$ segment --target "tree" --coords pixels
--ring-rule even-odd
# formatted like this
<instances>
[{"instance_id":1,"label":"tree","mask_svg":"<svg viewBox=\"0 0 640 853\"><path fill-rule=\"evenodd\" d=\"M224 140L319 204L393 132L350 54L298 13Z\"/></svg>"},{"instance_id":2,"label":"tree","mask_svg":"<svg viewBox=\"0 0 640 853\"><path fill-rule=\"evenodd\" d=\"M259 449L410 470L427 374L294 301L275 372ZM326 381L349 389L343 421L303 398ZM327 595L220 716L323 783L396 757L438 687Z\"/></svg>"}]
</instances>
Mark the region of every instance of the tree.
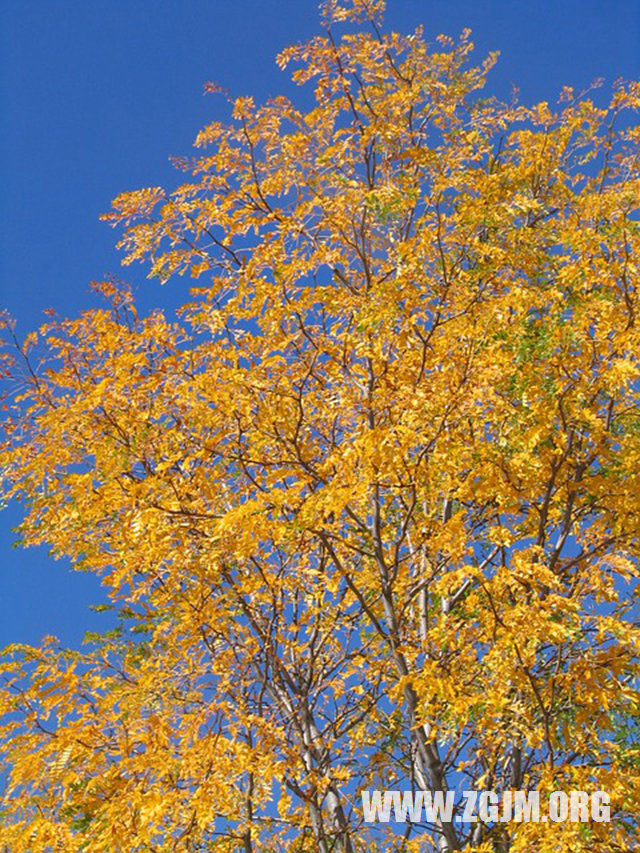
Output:
<instances>
[{"instance_id":1,"label":"tree","mask_svg":"<svg viewBox=\"0 0 640 853\"><path fill-rule=\"evenodd\" d=\"M104 580L119 627L79 650L63 650L52 637L39 648L9 647L2 664L4 798L0 842L13 853L32 851L296 851L627 851L637 845L640 771L637 759L640 460L638 273L639 129L622 115L640 106L640 84L618 85L607 108L566 88L557 106L505 104L479 95L496 56L473 68L469 33L428 46L420 29L408 37L382 31L382 0L325 3L323 35L281 53L279 64L297 63L292 80L315 87L308 109L280 96L259 107L248 97L234 99L229 123L211 123L197 137L198 157L177 162L187 181L171 193L152 187L120 195L107 219L123 228L124 262L144 261L162 282L186 275L198 280L177 318L138 315L129 290L113 281L96 286L110 303L73 319L54 319L7 355L7 371L21 387L9 404L2 455L6 498L25 501L24 545L43 543ZM605 790L611 795L612 823L410 822L404 827L363 823L360 790L413 787L436 794L469 789Z\"/></svg>"}]
</instances>

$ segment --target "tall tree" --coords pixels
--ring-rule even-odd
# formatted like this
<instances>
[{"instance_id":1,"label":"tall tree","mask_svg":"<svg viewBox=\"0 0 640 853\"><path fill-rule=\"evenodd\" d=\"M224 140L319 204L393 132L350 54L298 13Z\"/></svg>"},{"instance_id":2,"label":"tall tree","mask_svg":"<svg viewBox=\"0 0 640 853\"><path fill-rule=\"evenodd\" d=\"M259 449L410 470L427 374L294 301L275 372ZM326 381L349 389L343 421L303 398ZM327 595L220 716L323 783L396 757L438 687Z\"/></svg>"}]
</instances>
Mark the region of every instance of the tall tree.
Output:
<instances>
[{"instance_id":1,"label":"tall tree","mask_svg":"<svg viewBox=\"0 0 640 853\"><path fill-rule=\"evenodd\" d=\"M479 95L496 56L473 68L469 34L427 45L420 29L408 36L382 31L382 0L326 2L322 35L279 55L297 84L313 86L313 103L303 108L280 96L258 107L249 96L235 99L229 123L211 123L196 138L201 154L178 163L186 179L173 193L153 187L119 195L107 219L123 228L125 263L144 261L162 282L187 274L198 281L177 319L138 315L128 289L110 282L98 286L110 304L70 320L54 320L26 340L5 363L21 392L10 400L2 454L6 499L24 499L23 543L38 544L101 576L118 615L118 629L75 652L50 639L39 648L10 646L2 662L2 843L8 851L323 853L367 851L628 851L639 842L640 769L633 732L638 720L638 574L640 501L638 127L620 114L640 107L640 85L618 85L606 109L566 88L557 106L505 104ZM360 790L413 788L455 795L458 816L462 789L606 790L611 796L612 823L426 822L372 826L362 820Z\"/></svg>"}]
</instances>

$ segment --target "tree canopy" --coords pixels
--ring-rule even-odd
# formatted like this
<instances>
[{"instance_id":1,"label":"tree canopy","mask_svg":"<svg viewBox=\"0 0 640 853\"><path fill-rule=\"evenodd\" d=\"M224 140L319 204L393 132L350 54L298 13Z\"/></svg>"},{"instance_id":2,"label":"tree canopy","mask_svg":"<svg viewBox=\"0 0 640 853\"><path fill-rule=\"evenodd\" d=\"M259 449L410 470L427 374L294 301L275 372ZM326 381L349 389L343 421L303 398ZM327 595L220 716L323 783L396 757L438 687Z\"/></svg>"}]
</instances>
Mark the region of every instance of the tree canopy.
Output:
<instances>
[{"instance_id":1,"label":"tree canopy","mask_svg":"<svg viewBox=\"0 0 640 853\"><path fill-rule=\"evenodd\" d=\"M156 186L121 194L106 219L122 229L123 263L144 262L153 278L190 291L176 317L138 314L129 288L113 280L95 285L108 302L73 319L56 318L21 342L7 321L7 410L0 453L5 499L24 501L23 544L48 544L53 554L103 578L119 627L73 651L49 637L40 647L10 646L2 657L0 845L14 853L33 851L279 853L382 851L628 851L638 844L640 795L637 590L640 522L640 451L638 281L639 128L630 117L640 106L640 85L619 83L606 107L566 87L556 105L504 103L481 92L497 56L472 64L470 34L427 42L421 29L408 36L384 31L382 0L325 3L320 36L285 50L277 60L305 90L297 103L281 95L259 106L249 97L228 98L231 116L200 131L195 156L176 161L185 181L171 192ZM611 796L612 823L429 823L371 826L362 821L360 790L412 787L432 792L469 789L606 790Z\"/></svg>"}]
</instances>

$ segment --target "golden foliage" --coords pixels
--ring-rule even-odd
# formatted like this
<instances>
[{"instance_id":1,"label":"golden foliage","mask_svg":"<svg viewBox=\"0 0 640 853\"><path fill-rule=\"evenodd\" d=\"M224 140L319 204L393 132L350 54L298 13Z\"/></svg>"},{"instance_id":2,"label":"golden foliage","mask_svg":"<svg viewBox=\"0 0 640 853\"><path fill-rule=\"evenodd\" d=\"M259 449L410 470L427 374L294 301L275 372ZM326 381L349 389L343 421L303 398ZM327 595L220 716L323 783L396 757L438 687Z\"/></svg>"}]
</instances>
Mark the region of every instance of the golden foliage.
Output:
<instances>
[{"instance_id":1,"label":"golden foliage","mask_svg":"<svg viewBox=\"0 0 640 853\"><path fill-rule=\"evenodd\" d=\"M79 652L64 651L51 639L39 649L11 647L2 662L3 764L6 775L0 844L13 853L32 851L265 851L481 850L485 851L630 850L638 843L638 627L634 598L638 573L640 498L638 275L638 127L617 117L640 106L639 84L620 85L607 108L565 89L559 105L518 106L478 96L496 56L472 68L470 34L428 47L421 34L381 33L381 0L325 3L325 34L281 53L280 66L294 64L293 81L314 86L315 104L305 112L281 96L259 107L248 96L233 101L231 120L201 130L188 181L170 194L157 187L121 194L106 219L123 226L124 263L143 260L162 281L184 273L199 281L177 319L137 315L129 292L108 282L99 287L111 304L71 320L54 320L21 347L11 375L30 365L6 422L1 458L7 498L25 499L24 543L41 543L101 577L119 614L120 630ZM359 790L403 785L430 789L601 789L612 794L612 824L431 825L409 842L361 824ZM335 36L335 27L365 20L369 27Z\"/></svg>"}]
</instances>

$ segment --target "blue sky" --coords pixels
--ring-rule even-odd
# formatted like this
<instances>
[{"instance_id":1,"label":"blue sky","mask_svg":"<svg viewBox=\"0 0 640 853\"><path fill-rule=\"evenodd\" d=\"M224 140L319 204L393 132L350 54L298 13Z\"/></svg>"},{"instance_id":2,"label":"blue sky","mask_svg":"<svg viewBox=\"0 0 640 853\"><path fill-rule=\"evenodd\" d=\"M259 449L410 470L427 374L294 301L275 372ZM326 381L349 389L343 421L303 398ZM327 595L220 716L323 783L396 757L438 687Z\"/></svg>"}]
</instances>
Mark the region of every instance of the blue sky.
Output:
<instances>
[{"instance_id":1,"label":"blue sky","mask_svg":"<svg viewBox=\"0 0 640 853\"><path fill-rule=\"evenodd\" d=\"M201 94L204 81L214 80L237 94L252 94L260 101L285 89L286 79L273 62L277 52L290 43L312 36L318 29L317 0L0 0L0 308L10 309L23 335L43 322L42 310L50 307L67 316L94 305L87 284L115 272L133 283L142 306L179 304L184 295L184 282L164 286L145 280L143 269L120 271L115 232L97 219L119 192L144 186L171 185L179 179L168 163L168 155L188 154L197 130L212 118L221 118L219 101ZM390 0L386 26L408 32L422 22L428 39L442 32L455 36L470 26L478 59L494 48L501 51L501 60L489 79L488 92L505 97L515 83L524 102L555 100L564 83L583 90L598 76L610 84L617 78L640 79L640 0ZM27 551L11 548L21 509L12 506L0 513L0 647L10 642L37 643L46 634L55 634L66 644L79 645L85 630L100 628L105 618L88 611L88 604L103 599L98 581L51 560L45 549Z\"/></svg>"}]
</instances>

